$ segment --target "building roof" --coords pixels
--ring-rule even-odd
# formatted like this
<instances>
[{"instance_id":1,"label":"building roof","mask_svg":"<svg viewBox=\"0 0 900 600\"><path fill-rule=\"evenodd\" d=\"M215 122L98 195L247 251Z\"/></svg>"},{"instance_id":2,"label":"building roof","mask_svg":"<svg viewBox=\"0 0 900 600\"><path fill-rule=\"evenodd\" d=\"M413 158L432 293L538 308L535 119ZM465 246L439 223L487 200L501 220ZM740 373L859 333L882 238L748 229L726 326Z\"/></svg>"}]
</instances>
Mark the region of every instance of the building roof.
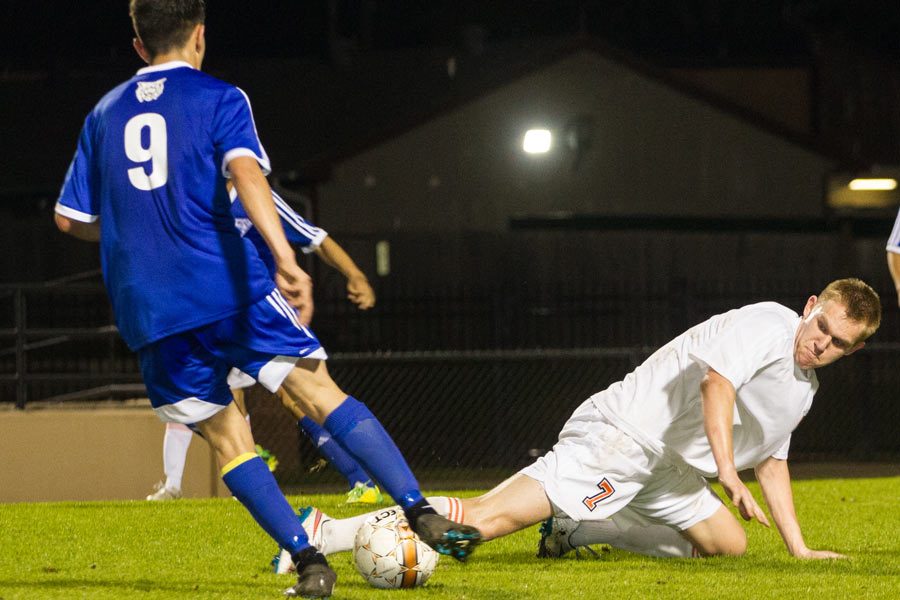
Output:
<instances>
[{"instance_id":1,"label":"building roof","mask_svg":"<svg viewBox=\"0 0 900 600\"><path fill-rule=\"evenodd\" d=\"M259 59L223 62L209 61L210 73L244 87L252 100L258 128L278 174L294 172L300 179L325 180L333 165L425 123L578 52L592 52L738 117L750 126L763 129L844 164L851 164L845 156L754 112L727 101L632 56L587 37L555 37L511 40L499 43L473 42L466 48L426 48L338 55L332 64L312 59ZM3 158L7 168L0 177L0 188L6 196L39 193L49 196L57 190L71 156L84 115L99 97L140 66L135 57L112 57L108 64L77 65L60 72L6 75L0 88L0 99L7 98L0 122L7 134ZM68 99L60 105L60 93Z\"/></svg>"},{"instance_id":2,"label":"building roof","mask_svg":"<svg viewBox=\"0 0 900 600\"><path fill-rule=\"evenodd\" d=\"M333 165L413 129L447 112L474 101L518 79L545 68L577 52L591 52L621 64L638 73L738 117L750 127L762 129L814 152L842 162L848 162L839 152L757 113L715 95L666 71L592 39L582 38L546 38L538 40L520 40L487 46L476 52L446 48L387 53L354 57L349 65L341 67L297 61L272 63L268 68L256 64L228 69L236 81L254 80L247 88L252 99L263 138L279 170L295 170L304 178L323 179ZM285 83L280 89L272 89L270 83L279 79Z\"/></svg>"}]
</instances>

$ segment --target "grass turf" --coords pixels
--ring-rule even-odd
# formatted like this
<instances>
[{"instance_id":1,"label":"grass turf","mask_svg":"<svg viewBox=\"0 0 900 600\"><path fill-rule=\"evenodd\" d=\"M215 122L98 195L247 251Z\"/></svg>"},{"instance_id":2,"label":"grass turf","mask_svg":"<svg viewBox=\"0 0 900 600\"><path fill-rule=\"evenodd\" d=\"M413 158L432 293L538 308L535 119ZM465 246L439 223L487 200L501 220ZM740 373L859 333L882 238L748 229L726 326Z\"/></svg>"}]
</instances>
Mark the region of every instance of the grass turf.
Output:
<instances>
[{"instance_id":1,"label":"grass turf","mask_svg":"<svg viewBox=\"0 0 900 600\"><path fill-rule=\"evenodd\" d=\"M460 565L444 556L428 585L417 590L381 591L369 587L356 572L349 552L329 558L339 577L334 598L520 599L635 598L900 598L900 478L815 480L794 482L795 499L807 542L811 547L832 549L850 555L849 561L807 562L789 558L777 532L753 523L746 526L750 547L745 557L705 559L654 559L614 550L601 552L601 558L538 560L534 556L538 535L535 527L481 546L468 564ZM268 564L276 548L238 503L226 498L162 503L128 502L57 503L0 505L0 600L19 598L275 598L294 581L292 577L273 575ZM360 511L342 504L343 495L290 497L294 505L313 503L333 516L348 516ZM750 485L759 499L758 486Z\"/></svg>"}]
</instances>

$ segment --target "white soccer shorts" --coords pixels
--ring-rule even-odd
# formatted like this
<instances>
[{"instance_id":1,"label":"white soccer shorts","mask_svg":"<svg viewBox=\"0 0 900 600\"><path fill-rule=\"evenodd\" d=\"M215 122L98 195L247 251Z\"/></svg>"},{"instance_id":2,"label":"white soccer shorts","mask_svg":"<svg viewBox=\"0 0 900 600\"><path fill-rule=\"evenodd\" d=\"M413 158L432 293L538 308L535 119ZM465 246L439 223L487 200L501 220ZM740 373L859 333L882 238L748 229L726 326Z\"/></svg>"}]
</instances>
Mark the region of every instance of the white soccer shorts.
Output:
<instances>
[{"instance_id":1,"label":"white soccer shorts","mask_svg":"<svg viewBox=\"0 0 900 600\"><path fill-rule=\"evenodd\" d=\"M683 530L711 516L722 504L703 477L688 466L676 466L640 446L634 439L607 422L589 399L578 408L563 428L558 441L551 451L520 472L541 483L550 501L567 516L577 521L606 519L626 506L649 520Z\"/></svg>"}]
</instances>

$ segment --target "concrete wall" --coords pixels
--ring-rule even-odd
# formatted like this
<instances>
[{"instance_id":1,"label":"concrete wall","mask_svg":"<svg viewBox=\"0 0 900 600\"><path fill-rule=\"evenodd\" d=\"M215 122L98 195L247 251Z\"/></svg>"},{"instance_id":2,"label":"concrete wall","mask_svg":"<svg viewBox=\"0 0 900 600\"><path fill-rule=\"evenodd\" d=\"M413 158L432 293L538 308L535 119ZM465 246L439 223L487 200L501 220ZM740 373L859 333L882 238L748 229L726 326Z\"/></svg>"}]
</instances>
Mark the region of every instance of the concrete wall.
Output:
<instances>
[{"instance_id":1,"label":"concrete wall","mask_svg":"<svg viewBox=\"0 0 900 600\"><path fill-rule=\"evenodd\" d=\"M157 481L163 478L162 447L164 427L145 401L130 402L126 408L71 407L66 409L31 407L25 411L0 410L0 502L123 500L143 500ZM196 436L190 447L183 482L184 496L192 498L226 496L227 492L219 477L209 445Z\"/></svg>"}]
</instances>

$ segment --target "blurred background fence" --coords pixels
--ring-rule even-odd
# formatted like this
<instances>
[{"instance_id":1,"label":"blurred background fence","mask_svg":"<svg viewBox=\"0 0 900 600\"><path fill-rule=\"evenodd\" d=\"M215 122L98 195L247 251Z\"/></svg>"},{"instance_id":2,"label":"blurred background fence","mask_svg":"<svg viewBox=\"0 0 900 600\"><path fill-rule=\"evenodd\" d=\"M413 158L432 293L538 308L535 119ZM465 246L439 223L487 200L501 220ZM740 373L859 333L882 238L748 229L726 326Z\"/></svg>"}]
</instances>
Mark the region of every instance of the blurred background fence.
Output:
<instances>
[{"instance_id":1,"label":"blurred background fence","mask_svg":"<svg viewBox=\"0 0 900 600\"><path fill-rule=\"evenodd\" d=\"M507 476L552 446L565 420L581 402L619 379L652 352L652 348L633 347L620 349L438 352L424 353L407 352L378 355L336 355L329 363L332 374L341 387L365 400L388 428L419 477L438 486L480 486ZM900 455L896 424L900 419L900 405L894 400L900 385L900 344L876 346L820 372L821 389L810 413L797 430L792 441L792 457L799 460L887 460ZM342 485L334 472L310 473L319 457L277 400L256 387L247 399L257 439L278 456L280 463L277 475L281 483L292 486Z\"/></svg>"},{"instance_id":2,"label":"blurred background fence","mask_svg":"<svg viewBox=\"0 0 900 600\"><path fill-rule=\"evenodd\" d=\"M752 302L772 299L797 310L832 277L835 262L821 257L848 255L839 275L860 273L884 295L884 327L861 353L819 372L821 388L812 411L794 436L794 456L821 459L894 459L900 455L900 436L895 435L900 413L895 397L900 385L900 317L884 265L866 259L884 251L828 238L816 237L770 244L771 259L785 264L768 274L763 260L752 269L733 266L726 246L710 252L706 238L695 253L664 240L660 253L645 252L642 264L628 264L628 256L571 258L568 249L554 255L545 248L541 260L558 267L556 273L522 257L523 252L501 246L492 251L479 248L485 268L462 269L470 278L421 273L373 279L379 302L373 311L359 312L346 301L343 279L333 271L317 270L315 330L330 353L329 369L340 386L368 403L389 429L417 472L426 480L459 485L495 481L551 447L563 422L578 404L626 374L657 347L691 325L713 314ZM32 401L65 402L80 399L118 399L140 396L142 389L136 358L119 339L97 271L79 277L0 288L0 398L21 407ZM280 483L291 486L341 486L338 477L328 471L309 473L319 457L274 397L256 387L248 395L255 437L278 456ZM671 250L681 254L680 262L653 273L649 267ZM369 273L365 252L352 241L345 243ZM713 253L704 266L694 257Z\"/></svg>"}]
</instances>

